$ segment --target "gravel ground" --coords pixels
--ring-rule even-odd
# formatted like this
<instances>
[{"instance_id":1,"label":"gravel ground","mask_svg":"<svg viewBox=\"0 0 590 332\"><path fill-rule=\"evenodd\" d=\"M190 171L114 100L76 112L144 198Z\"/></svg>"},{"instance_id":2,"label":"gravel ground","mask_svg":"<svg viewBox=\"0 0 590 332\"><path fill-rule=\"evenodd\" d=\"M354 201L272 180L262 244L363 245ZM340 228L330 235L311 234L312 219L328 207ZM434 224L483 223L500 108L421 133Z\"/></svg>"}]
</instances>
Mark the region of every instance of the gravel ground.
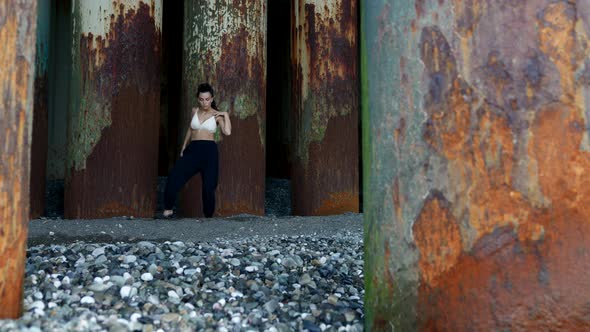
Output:
<instances>
[{"instance_id":1,"label":"gravel ground","mask_svg":"<svg viewBox=\"0 0 590 332\"><path fill-rule=\"evenodd\" d=\"M268 178L267 183L266 216L239 215L225 218L156 220L125 217L96 220L63 220L63 184L55 180L48 185L46 217L30 221L27 254L23 317L18 320L0 320L0 331L289 331L363 331L363 263L362 214L347 214L323 217L304 217L290 216L290 184L288 180ZM158 186L161 195L166 178L161 178Z\"/></svg>"},{"instance_id":2,"label":"gravel ground","mask_svg":"<svg viewBox=\"0 0 590 332\"><path fill-rule=\"evenodd\" d=\"M327 331L362 331L363 287L363 254L362 241L358 233L342 233L335 237L289 236L195 243L177 241L160 243L148 242L105 244L77 242L66 245L40 245L29 248L26 268L24 317L16 321L0 321L0 329L38 330L113 331L200 330L221 331L288 331L292 330Z\"/></svg>"},{"instance_id":3,"label":"gravel ground","mask_svg":"<svg viewBox=\"0 0 590 332\"><path fill-rule=\"evenodd\" d=\"M363 327L363 250L361 213L323 217L264 217L243 215L226 218L199 220L192 219L162 220L119 218L92 220L39 219L30 221L26 271L23 318L13 321L0 321L0 330L57 331L167 331L171 330L232 331L361 331Z\"/></svg>"}]
</instances>

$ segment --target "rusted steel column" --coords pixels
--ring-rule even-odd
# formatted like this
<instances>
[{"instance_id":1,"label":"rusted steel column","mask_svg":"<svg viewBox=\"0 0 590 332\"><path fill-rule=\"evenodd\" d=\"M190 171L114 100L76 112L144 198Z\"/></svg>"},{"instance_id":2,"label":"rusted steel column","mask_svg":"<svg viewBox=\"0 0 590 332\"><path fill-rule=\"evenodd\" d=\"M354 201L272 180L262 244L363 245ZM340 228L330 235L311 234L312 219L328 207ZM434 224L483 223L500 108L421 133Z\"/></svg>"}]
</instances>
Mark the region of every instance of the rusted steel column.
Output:
<instances>
[{"instance_id":1,"label":"rusted steel column","mask_svg":"<svg viewBox=\"0 0 590 332\"><path fill-rule=\"evenodd\" d=\"M150 217L156 212L156 193L160 86L160 66L161 0L144 1L130 0L112 2L108 0L75 0L73 4L72 76L71 85L67 169L65 189L65 218L100 218L120 215Z\"/></svg>"},{"instance_id":2,"label":"rusted steel column","mask_svg":"<svg viewBox=\"0 0 590 332\"><path fill-rule=\"evenodd\" d=\"M34 78L37 2L29 0L9 0L0 2L0 80L0 219L0 319L17 318L22 314L23 292L23 284L27 230L29 218L29 200L30 158L33 100L33 82Z\"/></svg>"},{"instance_id":3,"label":"rusted steel column","mask_svg":"<svg viewBox=\"0 0 590 332\"><path fill-rule=\"evenodd\" d=\"M37 15L37 26L34 91L33 125L31 155L30 194L30 218L38 218L43 214L45 203L45 186L48 138L48 63L49 57L51 4L50 0L38 2Z\"/></svg>"},{"instance_id":4,"label":"rusted steel column","mask_svg":"<svg viewBox=\"0 0 590 332\"><path fill-rule=\"evenodd\" d=\"M405 0L364 2L363 15L363 116L367 121L363 141L368 150L364 157L365 169L366 321L367 330L487 331L500 330L546 331L550 330L579 331L590 329L587 303L590 295L590 280L586 276L590 266L590 187L587 179L590 169L590 142L588 138L588 116L590 109L590 3L545 0L504 3L486 0L426 1Z\"/></svg>"},{"instance_id":5,"label":"rusted steel column","mask_svg":"<svg viewBox=\"0 0 590 332\"><path fill-rule=\"evenodd\" d=\"M358 132L359 127L358 110L358 89L357 0L294 0L293 4L292 17L292 72L293 76L292 91L292 121L294 152L292 178L292 198L293 214L302 215L324 215L359 211Z\"/></svg>"},{"instance_id":6,"label":"rusted steel column","mask_svg":"<svg viewBox=\"0 0 590 332\"><path fill-rule=\"evenodd\" d=\"M198 84L204 82L210 82L216 91L215 99L220 110L229 112L232 123L232 136L222 136L219 129L216 135L219 149L219 180L216 198L216 215L221 216L242 213L264 215L265 163L266 54L266 0L185 0L185 18L183 68L183 109L181 131L183 139L190 121L191 108L198 106L196 93ZM195 176L186 186L182 196L182 210L186 216L202 216L200 176Z\"/></svg>"}]
</instances>

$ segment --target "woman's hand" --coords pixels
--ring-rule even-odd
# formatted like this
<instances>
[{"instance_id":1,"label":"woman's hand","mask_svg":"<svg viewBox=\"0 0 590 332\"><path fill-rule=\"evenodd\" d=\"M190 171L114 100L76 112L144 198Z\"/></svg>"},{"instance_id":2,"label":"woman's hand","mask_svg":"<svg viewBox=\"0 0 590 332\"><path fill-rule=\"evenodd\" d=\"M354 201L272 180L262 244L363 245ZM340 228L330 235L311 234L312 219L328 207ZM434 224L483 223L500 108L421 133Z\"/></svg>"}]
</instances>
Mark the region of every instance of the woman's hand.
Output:
<instances>
[{"instance_id":1,"label":"woman's hand","mask_svg":"<svg viewBox=\"0 0 590 332\"><path fill-rule=\"evenodd\" d=\"M214 116L216 117L221 116L225 117L228 116L228 112L224 112L214 111Z\"/></svg>"}]
</instances>

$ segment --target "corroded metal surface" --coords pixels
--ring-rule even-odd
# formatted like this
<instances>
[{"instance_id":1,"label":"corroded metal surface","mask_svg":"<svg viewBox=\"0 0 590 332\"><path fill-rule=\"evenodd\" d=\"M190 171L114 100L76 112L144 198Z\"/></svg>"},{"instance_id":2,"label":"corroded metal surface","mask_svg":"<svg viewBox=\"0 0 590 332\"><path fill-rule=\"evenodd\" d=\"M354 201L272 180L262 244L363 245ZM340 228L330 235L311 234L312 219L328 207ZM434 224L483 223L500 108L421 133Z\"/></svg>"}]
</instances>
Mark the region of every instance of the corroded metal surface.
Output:
<instances>
[{"instance_id":1,"label":"corroded metal surface","mask_svg":"<svg viewBox=\"0 0 590 332\"><path fill-rule=\"evenodd\" d=\"M160 82L160 45L161 1L110 1L80 0L73 3L72 79L71 84L67 167L64 209L66 218L98 218L120 215L153 216L156 206L156 193Z\"/></svg>"},{"instance_id":2,"label":"corroded metal surface","mask_svg":"<svg viewBox=\"0 0 590 332\"><path fill-rule=\"evenodd\" d=\"M23 283L27 229L29 218L29 180L32 121L33 92L36 28L36 1L26 0L10 0L0 2L0 80L0 143L0 318L17 318L22 314Z\"/></svg>"},{"instance_id":3,"label":"corroded metal surface","mask_svg":"<svg viewBox=\"0 0 590 332\"><path fill-rule=\"evenodd\" d=\"M185 5L183 100L183 109L181 130L183 138L190 121L191 108L198 106L196 92L198 84L209 81L216 91L215 97L219 110L229 112L232 123L232 136L222 136L219 129L217 136L219 151L219 181L216 198L217 202L215 214L221 216L241 213L264 214L265 158L266 66L266 0L240 0L190 1L186 0ZM188 184L182 196L182 208L186 216L201 216L201 191L197 177Z\"/></svg>"},{"instance_id":4,"label":"corroded metal surface","mask_svg":"<svg viewBox=\"0 0 590 332\"><path fill-rule=\"evenodd\" d=\"M37 14L37 27L34 90L33 125L31 155L30 196L30 216L32 219L40 217L44 213L45 199L45 185L48 139L48 84L47 86L50 35L50 16L51 10L49 1L42 1L38 3Z\"/></svg>"},{"instance_id":5,"label":"corroded metal surface","mask_svg":"<svg viewBox=\"0 0 590 332\"><path fill-rule=\"evenodd\" d=\"M293 74L292 99L292 121L294 152L292 179L292 187L293 213L301 215L322 215L349 212L357 212L359 208L358 110L357 0L332 0L328 1L306 0L297 0L293 2L292 19L292 62Z\"/></svg>"},{"instance_id":6,"label":"corroded metal surface","mask_svg":"<svg viewBox=\"0 0 590 332\"><path fill-rule=\"evenodd\" d=\"M587 299L590 294L590 281L585 275L590 266L588 233L590 229L590 193L585 174L590 168L587 115L589 108L590 3L543 0L503 3L488 0L452 1L375 1L364 5L362 18L365 43L362 47L363 117L367 120L363 142L369 151L365 154L366 282L366 329L371 330L440 330L451 331L528 330L588 330Z\"/></svg>"}]
</instances>

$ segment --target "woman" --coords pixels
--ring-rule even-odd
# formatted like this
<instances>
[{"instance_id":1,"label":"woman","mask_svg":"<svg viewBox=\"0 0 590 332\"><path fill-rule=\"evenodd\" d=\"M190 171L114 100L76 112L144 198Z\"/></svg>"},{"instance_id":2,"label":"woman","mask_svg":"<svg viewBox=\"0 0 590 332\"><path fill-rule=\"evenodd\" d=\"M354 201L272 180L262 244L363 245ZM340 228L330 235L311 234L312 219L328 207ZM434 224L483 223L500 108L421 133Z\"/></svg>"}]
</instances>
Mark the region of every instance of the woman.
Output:
<instances>
[{"instance_id":1,"label":"woman","mask_svg":"<svg viewBox=\"0 0 590 332\"><path fill-rule=\"evenodd\" d=\"M200 172L202 176L202 190L203 210L205 217L209 218L213 215L215 208L215 194L218 178L218 152L214 137L218 124L223 134L231 135L231 122L227 112L219 112L215 104L213 88L207 83L203 83L198 86L197 93L199 108L192 108L192 118L184 140L179 160L173 168L168 177L165 192L163 216L167 218L172 216L177 193L192 176Z\"/></svg>"}]
</instances>

